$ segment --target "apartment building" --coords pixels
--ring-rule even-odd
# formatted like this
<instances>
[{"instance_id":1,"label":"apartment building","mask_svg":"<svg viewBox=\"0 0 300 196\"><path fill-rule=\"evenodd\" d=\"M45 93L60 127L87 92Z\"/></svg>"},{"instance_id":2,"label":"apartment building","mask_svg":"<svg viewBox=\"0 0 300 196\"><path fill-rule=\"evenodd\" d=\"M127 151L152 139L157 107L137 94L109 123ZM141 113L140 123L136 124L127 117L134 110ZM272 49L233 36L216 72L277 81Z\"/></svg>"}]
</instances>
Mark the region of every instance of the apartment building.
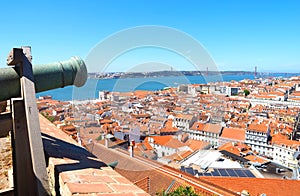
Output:
<instances>
[{"instance_id":1,"label":"apartment building","mask_svg":"<svg viewBox=\"0 0 300 196\"><path fill-rule=\"evenodd\" d=\"M219 137L221 133L223 128L221 125L217 124L212 124L210 123L204 124L197 122L193 124L193 126L187 131L189 134L189 138L202 141L209 142L212 147L218 147L219 145Z\"/></svg>"},{"instance_id":2,"label":"apartment building","mask_svg":"<svg viewBox=\"0 0 300 196\"><path fill-rule=\"evenodd\" d=\"M257 152L261 155L269 157L273 157L273 147L269 144L270 140L270 125L265 122L260 121L258 122L251 122L246 131L246 138L245 143L251 146L252 150L256 151Z\"/></svg>"},{"instance_id":3,"label":"apartment building","mask_svg":"<svg viewBox=\"0 0 300 196\"><path fill-rule=\"evenodd\" d=\"M273 161L290 168L296 168L298 165L298 161L296 155L300 153L300 141L282 139L280 140L275 140L273 143L274 150L273 153Z\"/></svg>"},{"instance_id":4,"label":"apartment building","mask_svg":"<svg viewBox=\"0 0 300 196\"><path fill-rule=\"evenodd\" d=\"M184 131L188 131L189 129L194 123L197 119L196 118L194 115L186 114L178 114L174 116L173 123L173 127L176 127L183 130Z\"/></svg>"}]
</instances>

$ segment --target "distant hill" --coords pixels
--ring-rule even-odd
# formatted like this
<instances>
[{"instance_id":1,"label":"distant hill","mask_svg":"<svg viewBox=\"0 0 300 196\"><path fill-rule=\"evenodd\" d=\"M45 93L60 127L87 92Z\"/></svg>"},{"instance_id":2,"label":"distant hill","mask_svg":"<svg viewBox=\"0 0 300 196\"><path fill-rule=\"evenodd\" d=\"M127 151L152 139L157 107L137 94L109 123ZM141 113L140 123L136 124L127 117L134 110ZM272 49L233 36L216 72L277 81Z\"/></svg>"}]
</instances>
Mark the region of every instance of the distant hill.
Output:
<instances>
[{"instance_id":1,"label":"distant hill","mask_svg":"<svg viewBox=\"0 0 300 196\"><path fill-rule=\"evenodd\" d=\"M201 76L210 75L216 75L220 74L225 75L245 75L254 74L254 72L246 71L219 71L221 72L215 71L167 71L156 71L152 72L121 72L101 73L89 73L89 78L102 78L100 79L107 78L139 78L154 77L173 76L198 76L203 75Z\"/></svg>"}]
</instances>

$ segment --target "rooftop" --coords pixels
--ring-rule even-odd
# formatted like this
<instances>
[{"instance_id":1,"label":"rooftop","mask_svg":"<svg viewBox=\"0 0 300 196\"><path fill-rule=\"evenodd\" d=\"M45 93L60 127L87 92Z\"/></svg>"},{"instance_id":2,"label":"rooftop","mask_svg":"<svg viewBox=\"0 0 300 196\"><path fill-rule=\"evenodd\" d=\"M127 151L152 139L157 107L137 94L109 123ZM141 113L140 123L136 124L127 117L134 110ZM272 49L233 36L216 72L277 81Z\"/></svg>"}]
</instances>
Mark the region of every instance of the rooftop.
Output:
<instances>
[{"instance_id":1,"label":"rooftop","mask_svg":"<svg viewBox=\"0 0 300 196\"><path fill-rule=\"evenodd\" d=\"M205 124L205 125L203 129L203 131L213 133L219 134L221 132L222 128L222 126L218 124L214 124L209 123Z\"/></svg>"},{"instance_id":2,"label":"rooftop","mask_svg":"<svg viewBox=\"0 0 300 196\"><path fill-rule=\"evenodd\" d=\"M245 135L246 131L245 129L237 128L230 128L224 127L221 136L223 138L227 138L239 141L245 141Z\"/></svg>"},{"instance_id":3,"label":"rooftop","mask_svg":"<svg viewBox=\"0 0 300 196\"><path fill-rule=\"evenodd\" d=\"M232 191L241 193L243 190L247 190L250 194L251 195L260 195L264 193L267 195L283 195L296 196L300 195L300 191L299 187L300 185L300 181L290 180L277 179L257 178L234 178L230 177L226 178L218 177L202 177L203 180L216 184L220 186L225 187Z\"/></svg>"}]
</instances>

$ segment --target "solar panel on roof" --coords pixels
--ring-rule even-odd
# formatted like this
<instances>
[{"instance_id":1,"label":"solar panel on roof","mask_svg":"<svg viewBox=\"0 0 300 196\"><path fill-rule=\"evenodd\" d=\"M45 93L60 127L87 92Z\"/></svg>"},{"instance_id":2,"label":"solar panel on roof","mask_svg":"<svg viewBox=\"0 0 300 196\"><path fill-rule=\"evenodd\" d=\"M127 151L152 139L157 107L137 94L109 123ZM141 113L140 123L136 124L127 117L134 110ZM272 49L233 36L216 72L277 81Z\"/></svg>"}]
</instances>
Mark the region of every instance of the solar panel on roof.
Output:
<instances>
[{"instance_id":1,"label":"solar panel on roof","mask_svg":"<svg viewBox=\"0 0 300 196\"><path fill-rule=\"evenodd\" d=\"M229 175L226 171L225 169L219 169L219 174L220 172L221 176L229 176Z\"/></svg>"},{"instance_id":2,"label":"solar panel on roof","mask_svg":"<svg viewBox=\"0 0 300 196\"><path fill-rule=\"evenodd\" d=\"M238 176L234 171L233 169L226 169L226 170L229 175L229 176L236 177Z\"/></svg>"},{"instance_id":3,"label":"solar panel on roof","mask_svg":"<svg viewBox=\"0 0 300 196\"><path fill-rule=\"evenodd\" d=\"M221 175L217 170L213 170L215 171L211 172L212 176L221 176Z\"/></svg>"},{"instance_id":4,"label":"solar panel on roof","mask_svg":"<svg viewBox=\"0 0 300 196\"><path fill-rule=\"evenodd\" d=\"M197 175L199 173L198 170L194 170L194 175Z\"/></svg>"},{"instance_id":5,"label":"solar panel on roof","mask_svg":"<svg viewBox=\"0 0 300 196\"><path fill-rule=\"evenodd\" d=\"M186 172L192 175L194 175L194 170L191 168L186 168Z\"/></svg>"},{"instance_id":6,"label":"solar panel on roof","mask_svg":"<svg viewBox=\"0 0 300 196\"><path fill-rule=\"evenodd\" d=\"M211 173L205 173L202 175L207 176L212 176Z\"/></svg>"},{"instance_id":7,"label":"solar panel on roof","mask_svg":"<svg viewBox=\"0 0 300 196\"><path fill-rule=\"evenodd\" d=\"M247 175L242 171L244 170L235 170L235 171L239 177L247 177Z\"/></svg>"},{"instance_id":8,"label":"solar panel on roof","mask_svg":"<svg viewBox=\"0 0 300 196\"><path fill-rule=\"evenodd\" d=\"M244 173L248 176L246 177L250 177L255 178L254 174L252 172L248 170L244 170Z\"/></svg>"},{"instance_id":9,"label":"solar panel on roof","mask_svg":"<svg viewBox=\"0 0 300 196\"><path fill-rule=\"evenodd\" d=\"M181 171L185 172L185 168L186 167L182 166L180 168Z\"/></svg>"},{"instance_id":10,"label":"solar panel on roof","mask_svg":"<svg viewBox=\"0 0 300 196\"><path fill-rule=\"evenodd\" d=\"M211 172L212 176L221 176L219 172L218 173L218 169L215 169Z\"/></svg>"}]
</instances>

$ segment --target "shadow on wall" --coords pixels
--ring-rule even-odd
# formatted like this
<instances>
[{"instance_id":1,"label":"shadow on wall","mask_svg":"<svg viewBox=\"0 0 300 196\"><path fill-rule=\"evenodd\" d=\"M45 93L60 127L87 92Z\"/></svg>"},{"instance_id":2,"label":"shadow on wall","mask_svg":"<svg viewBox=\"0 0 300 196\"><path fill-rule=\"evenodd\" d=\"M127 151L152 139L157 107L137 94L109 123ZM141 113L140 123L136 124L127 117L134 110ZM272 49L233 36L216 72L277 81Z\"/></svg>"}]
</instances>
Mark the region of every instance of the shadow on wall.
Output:
<instances>
[{"instance_id":1,"label":"shadow on wall","mask_svg":"<svg viewBox=\"0 0 300 196\"><path fill-rule=\"evenodd\" d=\"M59 172L63 172L68 171L84 169L89 168L93 168L100 169L100 167L107 167L107 165L99 160L95 160L98 158L92 154L85 149L79 146L74 145L46 134L42 133L43 143L45 151L46 162L48 167L50 157L55 158L66 159L70 159L73 163L57 165L56 167Z\"/></svg>"},{"instance_id":2,"label":"shadow on wall","mask_svg":"<svg viewBox=\"0 0 300 196\"><path fill-rule=\"evenodd\" d=\"M63 172L80 170L85 169L101 169L101 167L107 167L107 165L99 160L92 154L83 148L56 138L43 133L42 132L43 147L44 145L46 163L47 168L50 187L51 192L57 195L60 195L60 190L59 175ZM62 159L60 164L60 160L56 160L58 161L52 165L49 165L50 158Z\"/></svg>"}]
</instances>

